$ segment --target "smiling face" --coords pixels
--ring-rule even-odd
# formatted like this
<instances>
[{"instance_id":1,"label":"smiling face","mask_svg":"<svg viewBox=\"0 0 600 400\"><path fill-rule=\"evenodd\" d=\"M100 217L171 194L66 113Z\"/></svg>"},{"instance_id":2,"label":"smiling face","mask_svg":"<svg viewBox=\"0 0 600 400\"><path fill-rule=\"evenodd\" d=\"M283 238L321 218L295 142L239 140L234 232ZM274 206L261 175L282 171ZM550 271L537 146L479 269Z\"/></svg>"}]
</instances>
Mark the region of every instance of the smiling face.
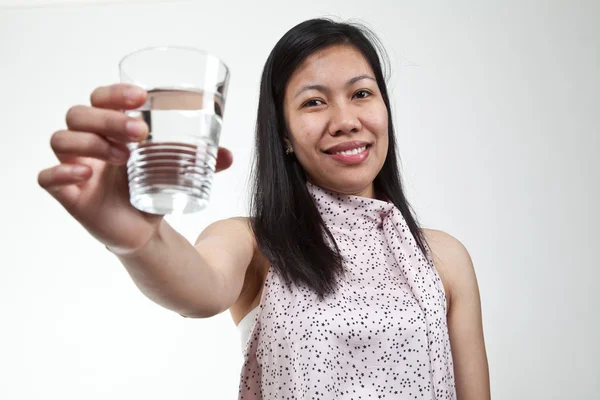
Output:
<instances>
[{"instance_id":1,"label":"smiling face","mask_svg":"<svg viewBox=\"0 0 600 400\"><path fill-rule=\"evenodd\" d=\"M388 148L388 113L372 69L362 54L350 45L335 45L315 52L304 60L293 73L287 85L284 100L284 114L287 126L287 146L292 148L295 155L307 174L309 182L335 192L374 198L373 181L383 166Z\"/></svg>"}]
</instances>

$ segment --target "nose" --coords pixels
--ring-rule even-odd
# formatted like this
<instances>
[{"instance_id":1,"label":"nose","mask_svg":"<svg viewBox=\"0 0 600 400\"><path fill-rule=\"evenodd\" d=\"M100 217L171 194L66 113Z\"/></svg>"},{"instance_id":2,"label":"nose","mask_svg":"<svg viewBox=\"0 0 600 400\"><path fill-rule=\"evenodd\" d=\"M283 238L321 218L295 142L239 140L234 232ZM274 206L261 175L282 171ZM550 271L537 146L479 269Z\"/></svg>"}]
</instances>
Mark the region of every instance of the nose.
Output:
<instances>
[{"instance_id":1,"label":"nose","mask_svg":"<svg viewBox=\"0 0 600 400\"><path fill-rule=\"evenodd\" d=\"M350 105L341 104L332 107L329 131L330 135L334 136L359 132L362 127L357 111Z\"/></svg>"}]
</instances>

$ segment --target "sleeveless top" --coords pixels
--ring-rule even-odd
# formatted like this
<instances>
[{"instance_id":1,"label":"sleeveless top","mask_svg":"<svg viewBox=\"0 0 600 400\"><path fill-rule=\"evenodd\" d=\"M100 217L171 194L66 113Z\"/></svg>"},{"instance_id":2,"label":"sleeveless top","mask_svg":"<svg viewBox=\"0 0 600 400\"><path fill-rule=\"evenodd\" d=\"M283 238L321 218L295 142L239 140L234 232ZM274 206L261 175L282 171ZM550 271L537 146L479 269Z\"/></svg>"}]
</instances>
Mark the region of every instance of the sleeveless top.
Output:
<instances>
[{"instance_id":1,"label":"sleeveless top","mask_svg":"<svg viewBox=\"0 0 600 400\"><path fill-rule=\"evenodd\" d=\"M319 300L315 292L303 285L287 285L273 267L268 270L259 305L252 313L248 337L243 349L244 361L240 377L239 400L276 399L411 399L452 400L456 399L453 366L446 317L446 298L443 286L430 255L420 250L401 213L393 204L378 200L329 192L315 185L306 184L326 225L334 237L344 261L345 275L340 279L335 293Z\"/></svg>"}]
</instances>

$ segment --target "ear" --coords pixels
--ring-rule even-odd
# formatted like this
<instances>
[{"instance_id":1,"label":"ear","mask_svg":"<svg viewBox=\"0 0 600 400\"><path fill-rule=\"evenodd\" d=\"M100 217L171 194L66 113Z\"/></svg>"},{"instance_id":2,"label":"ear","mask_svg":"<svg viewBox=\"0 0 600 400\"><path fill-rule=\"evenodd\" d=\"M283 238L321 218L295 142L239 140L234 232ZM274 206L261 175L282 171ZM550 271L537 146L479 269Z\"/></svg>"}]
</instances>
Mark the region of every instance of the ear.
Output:
<instances>
[{"instance_id":1,"label":"ear","mask_svg":"<svg viewBox=\"0 0 600 400\"><path fill-rule=\"evenodd\" d=\"M289 150L293 151L293 148L289 139L288 138L287 134L284 138L284 142L286 150L287 149L291 149Z\"/></svg>"}]
</instances>

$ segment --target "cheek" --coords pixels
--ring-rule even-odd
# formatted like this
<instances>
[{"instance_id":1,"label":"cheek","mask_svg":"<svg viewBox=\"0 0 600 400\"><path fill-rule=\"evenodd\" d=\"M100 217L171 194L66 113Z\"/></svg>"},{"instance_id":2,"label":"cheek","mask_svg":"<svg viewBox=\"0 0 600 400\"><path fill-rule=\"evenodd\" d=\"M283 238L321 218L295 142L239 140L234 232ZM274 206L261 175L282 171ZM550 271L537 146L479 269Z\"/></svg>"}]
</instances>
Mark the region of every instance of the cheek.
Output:
<instances>
[{"instance_id":1,"label":"cheek","mask_svg":"<svg viewBox=\"0 0 600 400\"><path fill-rule=\"evenodd\" d=\"M295 143L297 153L298 152L305 152L312 151L318 145L324 125L316 118L311 118L299 118L290 122L292 136Z\"/></svg>"},{"instance_id":2,"label":"cheek","mask_svg":"<svg viewBox=\"0 0 600 400\"><path fill-rule=\"evenodd\" d=\"M363 125L374 135L380 140L385 140L387 143L388 129L388 115L387 110L383 104L382 107L375 107L368 112L363 120Z\"/></svg>"},{"instance_id":3,"label":"cheek","mask_svg":"<svg viewBox=\"0 0 600 400\"><path fill-rule=\"evenodd\" d=\"M382 104L380 108L373 113L373 122L377 130L378 135L383 135L387 137L388 131L388 114L384 104Z\"/></svg>"}]
</instances>

